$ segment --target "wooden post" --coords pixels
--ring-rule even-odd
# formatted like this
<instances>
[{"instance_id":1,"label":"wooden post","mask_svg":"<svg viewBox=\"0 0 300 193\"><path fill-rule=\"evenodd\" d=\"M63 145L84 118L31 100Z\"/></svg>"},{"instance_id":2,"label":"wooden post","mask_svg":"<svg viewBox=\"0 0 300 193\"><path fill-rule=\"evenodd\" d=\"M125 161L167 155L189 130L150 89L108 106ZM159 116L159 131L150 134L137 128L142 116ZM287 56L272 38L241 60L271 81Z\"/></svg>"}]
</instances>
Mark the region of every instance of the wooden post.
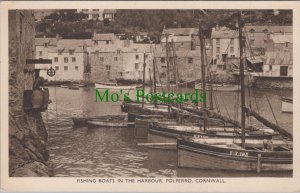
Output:
<instances>
[{"instance_id":1,"label":"wooden post","mask_svg":"<svg viewBox=\"0 0 300 193\"><path fill-rule=\"evenodd\" d=\"M146 60L146 54L144 51L144 56L143 71L143 92L145 92L145 74ZM144 99L145 100L143 95L142 100L142 108L144 108L144 101L145 103Z\"/></svg>"},{"instance_id":2,"label":"wooden post","mask_svg":"<svg viewBox=\"0 0 300 193\"><path fill-rule=\"evenodd\" d=\"M204 54L205 56L204 49L204 43L202 29L200 21L199 22L199 36L200 42L201 58L201 62L202 82L202 94L203 92L206 96L206 78L205 72L206 70L205 65L205 61ZM203 101L203 106L204 112L203 110L204 122L204 129L206 132L207 128L207 117L206 100Z\"/></svg>"},{"instance_id":3,"label":"wooden post","mask_svg":"<svg viewBox=\"0 0 300 193\"><path fill-rule=\"evenodd\" d=\"M261 154L258 154L257 161L257 173L260 173L261 171Z\"/></svg>"},{"instance_id":4,"label":"wooden post","mask_svg":"<svg viewBox=\"0 0 300 193\"><path fill-rule=\"evenodd\" d=\"M239 39L240 57L240 76L241 94L241 117L242 135L242 147L245 147L245 95L244 76L244 39L242 29L241 14L240 10L238 13L238 17L239 35Z\"/></svg>"}]
</instances>

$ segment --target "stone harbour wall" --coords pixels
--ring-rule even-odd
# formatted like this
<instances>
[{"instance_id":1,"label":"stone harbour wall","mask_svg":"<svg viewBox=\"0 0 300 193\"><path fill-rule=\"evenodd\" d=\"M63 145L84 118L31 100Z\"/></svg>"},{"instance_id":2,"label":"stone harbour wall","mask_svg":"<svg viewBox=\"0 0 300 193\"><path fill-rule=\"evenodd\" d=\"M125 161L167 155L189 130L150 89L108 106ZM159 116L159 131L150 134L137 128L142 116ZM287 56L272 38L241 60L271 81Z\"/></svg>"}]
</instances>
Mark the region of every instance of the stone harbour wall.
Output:
<instances>
[{"instance_id":1,"label":"stone harbour wall","mask_svg":"<svg viewBox=\"0 0 300 193\"><path fill-rule=\"evenodd\" d=\"M32 59L35 55L35 47L34 42L35 30L33 10L9 10L9 176L14 177L52 176L51 167L47 166L48 154L46 144L48 135L40 112L27 112L23 110L23 96L24 90L32 90L34 79L34 67L26 64L26 59ZM25 73L24 69L28 70Z\"/></svg>"}]
</instances>

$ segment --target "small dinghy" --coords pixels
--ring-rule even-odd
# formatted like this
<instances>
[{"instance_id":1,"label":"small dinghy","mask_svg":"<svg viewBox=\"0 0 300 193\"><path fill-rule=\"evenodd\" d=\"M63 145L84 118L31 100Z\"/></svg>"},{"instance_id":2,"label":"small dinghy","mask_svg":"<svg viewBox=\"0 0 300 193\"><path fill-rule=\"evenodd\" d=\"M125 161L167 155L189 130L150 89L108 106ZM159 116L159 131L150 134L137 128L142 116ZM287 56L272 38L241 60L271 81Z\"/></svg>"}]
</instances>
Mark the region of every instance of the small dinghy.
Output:
<instances>
[{"instance_id":1,"label":"small dinghy","mask_svg":"<svg viewBox=\"0 0 300 193\"><path fill-rule=\"evenodd\" d=\"M90 117L76 117L72 118L74 125L73 125L74 127L89 126L108 127L127 127L127 125L131 123L127 122L127 116L123 115L104 115L106 116Z\"/></svg>"}]
</instances>

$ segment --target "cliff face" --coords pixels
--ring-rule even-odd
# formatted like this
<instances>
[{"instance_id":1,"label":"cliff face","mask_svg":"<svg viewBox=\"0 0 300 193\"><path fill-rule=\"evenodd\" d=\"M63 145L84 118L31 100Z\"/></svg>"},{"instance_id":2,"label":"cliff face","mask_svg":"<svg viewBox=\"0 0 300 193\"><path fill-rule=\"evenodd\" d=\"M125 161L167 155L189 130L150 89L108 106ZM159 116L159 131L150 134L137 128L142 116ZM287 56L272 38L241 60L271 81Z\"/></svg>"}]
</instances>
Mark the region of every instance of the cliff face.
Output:
<instances>
[{"instance_id":1,"label":"cliff face","mask_svg":"<svg viewBox=\"0 0 300 193\"><path fill-rule=\"evenodd\" d=\"M50 176L51 174L50 168L45 164L48 159L48 153L46 147L46 143L48 135L40 112L27 112L23 111L23 96L24 90L32 90L34 79L34 66L26 65L26 59L30 59L34 58L35 52L34 39L35 33L34 16L32 11L28 10L10 10L9 13L9 176ZM28 69L30 72L25 72L24 69Z\"/></svg>"}]
</instances>

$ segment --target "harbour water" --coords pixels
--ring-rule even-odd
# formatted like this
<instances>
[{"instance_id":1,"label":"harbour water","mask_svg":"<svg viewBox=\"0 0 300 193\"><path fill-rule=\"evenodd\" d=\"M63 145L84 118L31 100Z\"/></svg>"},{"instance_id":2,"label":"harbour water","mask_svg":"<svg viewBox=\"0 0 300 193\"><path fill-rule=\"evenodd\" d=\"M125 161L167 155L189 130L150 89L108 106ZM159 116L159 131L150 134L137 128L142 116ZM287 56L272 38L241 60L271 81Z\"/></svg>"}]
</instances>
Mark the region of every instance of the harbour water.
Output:
<instances>
[{"instance_id":1,"label":"harbour water","mask_svg":"<svg viewBox=\"0 0 300 193\"><path fill-rule=\"evenodd\" d=\"M54 87L49 87L52 102L49 106L47 111L43 115L44 121L47 127L49 136L48 143L48 149L50 153L50 160L53 164L54 168L54 176L79 177L238 177L242 176L247 177L259 176L288 177L292 176L292 172L265 172L261 173L213 171L181 168L177 168L177 155L176 151L164 150L151 150L137 145L137 143L146 141L134 139L129 129L125 128L73 128L72 117L94 116L103 115L122 114L120 108L120 102L96 102L95 87L85 87L78 90L70 90L66 88ZM252 90L251 95L247 95L248 99L251 99L251 107L276 124L276 122L266 97L267 96L272 106L273 111L277 121L280 126L292 133L293 119L293 114L281 113L281 97L292 97L292 91L280 90ZM219 108L221 113L233 117L239 115L233 110L238 108L234 106L237 105L238 95L232 92L215 92L214 97L219 104L214 106ZM251 123L257 127L261 127L258 123L251 119ZM193 92L192 88L187 90L187 92Z\"/></svg>"}]
</instances>

